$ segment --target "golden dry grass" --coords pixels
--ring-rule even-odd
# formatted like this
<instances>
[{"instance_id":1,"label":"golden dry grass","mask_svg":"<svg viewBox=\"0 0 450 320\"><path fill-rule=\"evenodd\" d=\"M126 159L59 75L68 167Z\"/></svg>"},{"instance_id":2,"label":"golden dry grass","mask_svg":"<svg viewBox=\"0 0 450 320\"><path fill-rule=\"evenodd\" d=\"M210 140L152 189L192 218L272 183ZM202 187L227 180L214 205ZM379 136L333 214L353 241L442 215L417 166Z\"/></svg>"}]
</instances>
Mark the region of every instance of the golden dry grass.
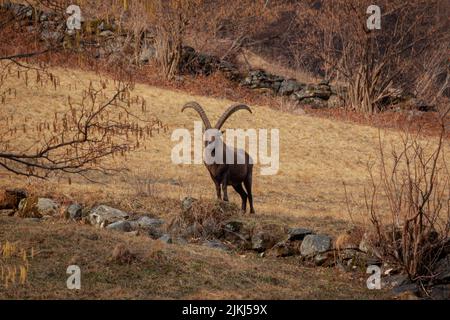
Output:
<instances>
[{"instance_id":1,"label":"golden dry grass","mask_svg":"<svg viewBox=\"0 0 450 320\"><path fill-rule=\"evenodd\" d=\"M0 284L0 299L199 299L379 299L388 297L385 291L370 291L365 288L365 276L358 273L347 273L334 269L319 268L315 269L301 267L295 258L278 259L274 258L261 258L255 254L240 255L230 254L197 245L165 245L144 235L136 236L103 230L80 224L74 228L74 224L61 221L35 222L14 217L0 217L0 242L4 243L6 238L14 239L14 243L19 247L29 250L36 248L34 257L30 260L28 278L24 285L17 283L6 288ZM81 267L81 290L68 290L66 286L66 268L73 263ZM122 263L111 258L118 243L131 252L136 258L129 263Z\"/></svg>"},{"instance_id":2,"label":"golden dry grass","mask_svg":"<svg viewBox=\"0 0 450 320\"><path fill-rule=\"evenodd\" d=\"M333 269L314 269L300 268L296 259L260 259L251 254L248 258L242 258L211 249L192 245L165 247L161 262L147 257L154 244L152 240L144 236L134 238L81 225L75 230L72 225L57 220L38 224L15 218L0 218L0 241L19 241L25 247L35 247L42 252L35 259L36 268L31 270L29 286L6 292L0 290L0 297L50 298L54 297L107 298L371 298L382 297L382 293L369 292L365 289L364 276L344 275ZM227 123L226 127L280 129L280 171L275 176L262 176L256 164L254 175L254 192L256 216L247 219L309 228L335 236L351 227L352 222L348 214L343 182L355 200L363 200L363 189L368 177L367 163L377 158L378 132L375 128L308 116L280 112L269 107L252 105L253 114L242 112L235 114ZM80 178L74 178L69 185L67 177L60 176L41 181L16 176L0 170L0 187L26 187L37 195L54 197L65 202L76 201L87 204L104 203L117 205L132 212L147 212L168 219L179 205L179 200L187 196L205 199L215 199L215 190L204 165L174 165L171 161L171 132L177 128L193 128L193 121L199 120L194 112L180 113L181 106L188 101L194 100L201 103L213 123L233 101L221 100L138 84L133 93L146 98L150 115L157 115L170 129L146 141L142 149L123 157L109 158L106 163L125 170L114 176L95 176L102 183L92 183ZM12 78L8 84L17 89L17 98L8 99L6 104L0 107L3 114L14 114L15 119L25 119L29 124L53 117L54 113L66 110L67 95L78 98L84 85L100 80L98 74L58 68L52 70L60 80L60 86L56 90L51 87L26 87L21 79ZM64 288L66 274L62 271L68 264L79 260L88 267L87 290L80 293L71 292ZM116 243L124 242L138 252L139 259L126 267L111 265L110 255ZM386 131L381 134L388 143L399 143L398 132ZM231 202L240 203L238 195L230 188L229 194ZM101 241L89 241L90 233L98 233ZM28 140L24 134L16 143ZM362 216L356 215L356 222L361 222Z\"/></svg>"},{"instance_id":3,"label":"golden dry grass","mask_svg":"<svg viewBox=\"0 0 450 320\"><path fill-rule=\"evenodd\" d=\"M280 169L277 175L261 176L258 163L254 170L254 195L257 214L260 218L309 227L334 234L348 227L349 220L343 183L355 200L361 201L368 176L367 164L377 159L379 131L375 128L308 116L284 113L265 106L252 106L253 114L243 112L237 113L230 118L225 126L229 128L278 128L280 132ZM199 198L215 199L215 191L209 175L203 165L174 165L171 161L171 150L175 143L171 141L171 132L177 128L193 129L193 122L200 120L194 111L180 113L181 105L192 100L198 101L204 108L213 123L233 101L221 100L137 84L133 93L146 99L150 113L158 116L170 129L148 140L140 150L123 157L108 159L107 163L127 170L115 176L97 177L103 184L95 184L82 179L72 179L70 186L67 179L59 177L45 182L25 179L0 171L2 177L0 186L21 186L28 185L41 193L59 194L73 200L91 198L97 201L103 199L114 202L138 202L142 194L175 202L188 195ZM91 81L96 82L99 78L98 74L54 68L53 73L57 75L61 83L57 90L49 86L32 88L25 86L22 80L12 78L13 85L17 90L17 98L9 100L2 108L2 112L10 112L16 119L21 117L29 123L47 118L52 119L55 111L65 111L68 94L77 99L83 87ZM387 144L399 142L398 132L386 131L381 133ZM231 202L240 203L240 197L230 188ZM156 214L163 216L170 213L170 209L161 208Z\"/></svg>"}]
</instances>

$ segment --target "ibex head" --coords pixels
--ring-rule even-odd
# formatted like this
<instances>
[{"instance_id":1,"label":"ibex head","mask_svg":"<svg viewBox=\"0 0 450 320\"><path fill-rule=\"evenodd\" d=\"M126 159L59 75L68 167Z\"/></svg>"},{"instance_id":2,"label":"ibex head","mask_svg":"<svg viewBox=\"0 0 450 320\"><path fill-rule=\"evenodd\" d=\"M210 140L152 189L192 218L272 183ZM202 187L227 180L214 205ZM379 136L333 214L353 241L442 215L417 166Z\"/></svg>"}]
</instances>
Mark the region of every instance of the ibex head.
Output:
<instances>
[{"instance_id":1,"label":"ibex head","mask_svg":"<svg viewBox=\"0 0 450 320\"><path fill-rule=\"evenodd\" d=\"M246 110L252 113L251 109L247 105L241 104L235 104L229 107L222 115L218 120L214 128L211 127L211 124L203 108L196 102L187 102L183 107L181 111L183 112L185 109L190 108L194 109L199 115L202 120L204 125L206 129L214 129L220 130L228 118L234 113L239 110Z\"/></svg>"}]
</instances>

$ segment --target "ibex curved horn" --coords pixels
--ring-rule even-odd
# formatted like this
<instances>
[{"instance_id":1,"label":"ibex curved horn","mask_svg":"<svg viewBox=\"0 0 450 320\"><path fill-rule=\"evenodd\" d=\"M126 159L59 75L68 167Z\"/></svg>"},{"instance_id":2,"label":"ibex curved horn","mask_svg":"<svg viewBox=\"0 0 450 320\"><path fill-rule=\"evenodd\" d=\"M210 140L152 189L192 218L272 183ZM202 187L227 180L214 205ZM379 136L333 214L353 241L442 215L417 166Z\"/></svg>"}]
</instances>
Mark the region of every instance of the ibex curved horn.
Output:
<instances>
[{"instance_id":1,"label":"ibex curved horn","mask_svg":"<svg viewBox=\"0 0 450 320\"><path fill-rule=\"evenodd\" d=\"M246 110L252 113L251 109L246 105L242 104L237 104L230 106L222 115L217 122L215 126L216 130L220 130L223 125L230 116L234 113L239 110Z\"/></svg>"},{"instance_id":2,"label":"ibex curved horn","mask_svg":"<svg viewBox=\"0 0 450 320\"><path fill-rule=\"evenodd\" d=\"M204 125L205 125L206 129L210 129L211 127L210 121L209 120L203 108L196 102L192 101L185 104L182 109L181 111L182 113L185 109L190 108L194 109L198 113L202 120Z\"/></svg>"}]
</instances>

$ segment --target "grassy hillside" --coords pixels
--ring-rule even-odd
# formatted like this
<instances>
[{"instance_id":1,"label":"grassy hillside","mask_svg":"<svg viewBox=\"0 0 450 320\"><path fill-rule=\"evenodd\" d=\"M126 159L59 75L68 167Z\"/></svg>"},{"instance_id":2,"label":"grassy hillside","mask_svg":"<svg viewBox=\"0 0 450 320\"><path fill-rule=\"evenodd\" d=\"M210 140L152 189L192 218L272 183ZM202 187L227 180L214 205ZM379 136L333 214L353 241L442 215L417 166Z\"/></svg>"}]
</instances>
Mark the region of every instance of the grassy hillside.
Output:
<instances>
[{"instance_id":1,"label":"grassy hillside","mask_svg":"<svg viewBox=\"0 0 450 320\"><path fill-rule=\"evenodd\" d=\"M28 286L6 291L0 287L0 297L13 298L89 297L100 298L304 298L380 298L382 293L365 290L365 275L339 273L338 269L311 269L299 267L295 258L279 259L261 259L255 253L244 256L232 255L200 246L163 246L145 236L134 237L98 230L93 227L53 220L38 223L14 218L0 217L0 242L17 241L24 247L35 247L38 253L32 262ZM251 106L253 114L242 112L231 117L225 127L280 129L280 172L273 176L261 176L257 164L254 176L254 193L256 216L251 218L285 225L311 228L317 231L335 235L349 228L353 222L362 223L363 215L355 215L352 220L347 212L343 183L355 200L362 200L368 174L366 165L377 158L378 130L370 127L277 111L269 106ZM174 144L169 137L175 128L193 128L193 121L199 119L194 112L180 113L181 105L193 99L203 105L212 122L234 101L213 99L137 84L134 93L146 98L149 112L158 116L170 129L149 139L141 149L124 157L111 158L106 162L124 170L114 176L95 176L100 183L95 183L79 178L72 179L70 185L66 177L55 177L45 181L28 180L0 170L0 187L25 187L37 193L67 201L77 201L88 204L103 203L113 204L125 210L151 213L164 218L169 217L182 198L189 195L198 198L215 199L215 189L203 165L172 165L170 153ZM60 80L59 88L25 86L22 80L9 84L17 88L17 98L10 99L1 110L31 123L54 117L54 112L65 110L68 94L75 99L80 97L83 85L98 81L98 75L81 71L53 69ZM65 289L65 266L75 262L83 264L85 268L84 289L77 294ZM139 259L130 265L119 266L107 260L116 243L125 243L135 249ZM400 141L396 132L383 132L382 137L390 144ZM231 202L240 203L238 195L230 188Z\"/></svg>"}]
</instances>

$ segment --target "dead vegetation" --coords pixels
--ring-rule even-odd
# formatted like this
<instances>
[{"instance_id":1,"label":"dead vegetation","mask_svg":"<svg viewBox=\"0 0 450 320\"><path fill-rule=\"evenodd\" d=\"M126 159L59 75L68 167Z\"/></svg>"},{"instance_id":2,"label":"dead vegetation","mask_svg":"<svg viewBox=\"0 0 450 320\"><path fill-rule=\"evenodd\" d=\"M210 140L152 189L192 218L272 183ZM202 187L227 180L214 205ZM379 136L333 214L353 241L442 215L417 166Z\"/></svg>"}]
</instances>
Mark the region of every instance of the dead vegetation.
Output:
<instances>
[{"instance_id":1,"label":"dead vegetation","mask_svg":"<svg viewBox=\"0 0 450 320\"><path fill-rule=\"evenodd\" d=\"M179 211L171 220L167 229L175 234L179 234L189 238L213 239L217 237L222 233L224 222L233 217L239 216L240 210L235 204L221 201L211 201L199 200L191 198L185 198Z\"/></svg>"},{"instance_id":2,"label":"dead vegetation","mask_svg":"<svg viewBox=\"0 0 450 320\"><path fill-rule=\"evenodd\" d=\"M378 162L372 163L369 167L369 186L365 188L365 194L364 201L371 227L368 231L370 235L370 245L377 256L406 273L411 280L419 283L423 286L432 283L438 275L435 271L435 264L449 253L450 204L449 200L450 190L450 176L446 151L449 141L445 139L446 133L446 112L441 117L441 135L431 143L420 141L420 131L414 135L408 132L402 134L400 146L393 147L385 143L380 136L378 144L379 150ZM380 203L387 201L387 207Z\"/></svg>"}]
</instances>

